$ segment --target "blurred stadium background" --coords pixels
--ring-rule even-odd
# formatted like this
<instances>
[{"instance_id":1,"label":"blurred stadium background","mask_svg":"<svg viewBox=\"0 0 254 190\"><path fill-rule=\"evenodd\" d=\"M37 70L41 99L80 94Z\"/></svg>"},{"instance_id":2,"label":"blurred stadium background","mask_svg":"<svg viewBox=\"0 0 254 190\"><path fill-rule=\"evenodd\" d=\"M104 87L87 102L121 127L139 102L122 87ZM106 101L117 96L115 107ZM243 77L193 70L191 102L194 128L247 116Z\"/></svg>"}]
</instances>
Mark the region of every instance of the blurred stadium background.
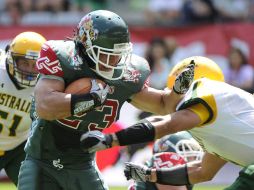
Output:
<instances>
[{"instance_id":1,"label":"blurred stadium background","mask_svg":"<svg viewBox=\"0 0 254 190\"><path fill-rule=\"evenodd\" d=\"M115 12L124 18L129 25L131 36L131 40L134 44L134 53L146 57L149 61L152 70L151 79L151 86L161 89L165 87L168 72L178 61L186 57L196 55L206 56L217 62L222 69L226 77L227 82L253 93L254 70L252 66L254 65L254 26L253 22L254 16L254 0L52 0L0 0L0 48L4 49L7 44L19 33L25 31L33 31L43 34L48 40L63 39L72 36L74 30L81 17L90 11L98 9L107 9ZM106 180L113 190L125 189L129 182L126 182L122 170L124 161L142 161L151 155L151 145L142 145L133 147L115 148L105 151L99 152L97 156L98 164ZM144 113L127 104L122 108L120 121L107 131L117 130L128 126L139 119L149 115L149 113ZM220 185L224 186L232 182L238 173L239 168L228 163L212 182L202 184L202 186L198 186L194 189L209 189L209 185ZM248 75L244 71L237 73L232 65L232 49L240 50L242 57L241 67L248 67ZM0 174L0 189L6 190L15 189L14 187L9 185L3 170ZM241 85L250 81L249 86ZM124 188L113 188L120 186Z\"/></svg>"}]
</instances>

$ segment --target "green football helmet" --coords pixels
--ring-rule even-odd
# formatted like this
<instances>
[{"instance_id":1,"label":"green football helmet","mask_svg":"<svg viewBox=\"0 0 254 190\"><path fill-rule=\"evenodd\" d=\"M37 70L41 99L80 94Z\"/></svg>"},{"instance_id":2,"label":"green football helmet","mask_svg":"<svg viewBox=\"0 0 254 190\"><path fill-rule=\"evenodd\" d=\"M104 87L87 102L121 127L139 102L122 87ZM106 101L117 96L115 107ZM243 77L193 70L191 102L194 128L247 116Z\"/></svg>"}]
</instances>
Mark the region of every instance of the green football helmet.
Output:
<instances>
[{"instance_id":1,"label":"green football helmet","mask_svg":"<svg viewBox=\"0 0 254 190\"><path fill-rule=\"evenodd\" d=\"M106 79L112 80L116 80L121 79L126 69L126 63L130 58L132 51L132 45L130 42L129 32L128 27L122 18L116 14L112 12L104 10L98 10L89 13L82 18L78 25L77 30L75 36L75 43L79 45L76 46L82 51L84 56L88 56L92 60L94 64L92 68L97 74ZM109 64L113 57L117 57L116 64ZM101 60L101 56L105 56L103 60Z\"/></svg>"},{"instance_id":2,"label":"green football helmet","mask_svg":"<svg viewBox=\"0 0 254 190\"><path fill-rule=\"evenodd\" d=\"M176 133L175 134L167 135L158 140L154 143L153 151L154 155L155 153L166 152L174 152L181 156L185 159L186 162L201 160L203 155L203 151L201 147L195 139L188 132L184 131Z\"/></svg>"}]
</instances>

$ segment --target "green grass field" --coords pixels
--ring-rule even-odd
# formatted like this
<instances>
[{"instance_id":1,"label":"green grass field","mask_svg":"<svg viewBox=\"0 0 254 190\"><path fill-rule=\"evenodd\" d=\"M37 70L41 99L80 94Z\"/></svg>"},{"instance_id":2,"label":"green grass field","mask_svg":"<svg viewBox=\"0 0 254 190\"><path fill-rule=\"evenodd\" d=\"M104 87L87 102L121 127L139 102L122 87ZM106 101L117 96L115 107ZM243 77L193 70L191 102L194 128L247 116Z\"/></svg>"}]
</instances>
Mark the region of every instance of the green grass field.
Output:
<instances>
[{"instance_id":1,"label":"green grass field","mask_svg":"<svg viewBox=\"0 0 254 190\"><path fill-rule=\"evenodd\" d=\"M221 190L226 186L204 186L198 185L193 189L196 190ZM0 190L16 190L16 187L13 185L9 183L0 182ZM128 188L126 187L111 187L110 190L125 190Z\"/></svg>"}]
</instances>

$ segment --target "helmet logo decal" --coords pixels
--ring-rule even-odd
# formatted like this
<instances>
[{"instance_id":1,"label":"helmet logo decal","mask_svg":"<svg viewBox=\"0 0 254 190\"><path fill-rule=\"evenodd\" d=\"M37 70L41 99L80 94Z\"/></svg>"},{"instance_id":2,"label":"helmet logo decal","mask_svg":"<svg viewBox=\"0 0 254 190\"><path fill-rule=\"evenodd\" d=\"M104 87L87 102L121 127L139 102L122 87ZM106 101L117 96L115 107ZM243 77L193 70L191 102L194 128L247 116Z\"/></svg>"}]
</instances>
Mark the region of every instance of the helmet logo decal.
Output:
<instances>
[{"instance_id":1,"label":"helmet logo decal","mask_svg":"<svg viewBox=\"0 0 254 190\"><path fill-rule=\"evenodd\" d=\"M159 145L159 150L162 152L167 151L165 150L169 149L169 147L167 143L164 143Z\"/></svg>"},{"instance_id":2,"label":"helmet logo decal","mask_svg":"<svg viewBox=\"0 0 254 190\"><path fill-rule=\"evenodd\" d=\"M99 31L93 27L93 21L91 17L91 16L87 15L89 16L84 17L80 22L78 28L78 35L83 45L87 48L92 46L92 42L90 41L93 41L97 39Z\"/></svg>"},{"instance_id":3,"label":"helmet logo decal","mask_svg":"<svg viewBox=\"0 0 254 190\"><path fill-rule=\"evenodd\" d=\"M168 168L179 165L185 164L183 157L173 152L164 152L160 153L154 154L153 159L153 164L154 168Z\"/></svg>"}]
</instances>

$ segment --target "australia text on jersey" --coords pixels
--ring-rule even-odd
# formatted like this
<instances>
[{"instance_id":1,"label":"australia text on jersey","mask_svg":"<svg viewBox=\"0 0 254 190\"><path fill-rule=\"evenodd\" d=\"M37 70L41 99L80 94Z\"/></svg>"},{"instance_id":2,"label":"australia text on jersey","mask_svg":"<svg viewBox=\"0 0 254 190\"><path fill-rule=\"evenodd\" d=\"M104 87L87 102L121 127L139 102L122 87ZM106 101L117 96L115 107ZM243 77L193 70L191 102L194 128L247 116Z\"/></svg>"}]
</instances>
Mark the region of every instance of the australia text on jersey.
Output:
<instances>
[{"instance_id":1,"label":"australia text on jersey","mask_svg":"<svg viewBox=\"0 0 254 190\"><path fill-rule=\"evenodd\" d=\"M8 107L12 109L16 109L23 112L29 113L31 104L31 102L15 96L9 94L1 93L0 94L0 105L2 105Z\"/></svg>"}]
</instances>

